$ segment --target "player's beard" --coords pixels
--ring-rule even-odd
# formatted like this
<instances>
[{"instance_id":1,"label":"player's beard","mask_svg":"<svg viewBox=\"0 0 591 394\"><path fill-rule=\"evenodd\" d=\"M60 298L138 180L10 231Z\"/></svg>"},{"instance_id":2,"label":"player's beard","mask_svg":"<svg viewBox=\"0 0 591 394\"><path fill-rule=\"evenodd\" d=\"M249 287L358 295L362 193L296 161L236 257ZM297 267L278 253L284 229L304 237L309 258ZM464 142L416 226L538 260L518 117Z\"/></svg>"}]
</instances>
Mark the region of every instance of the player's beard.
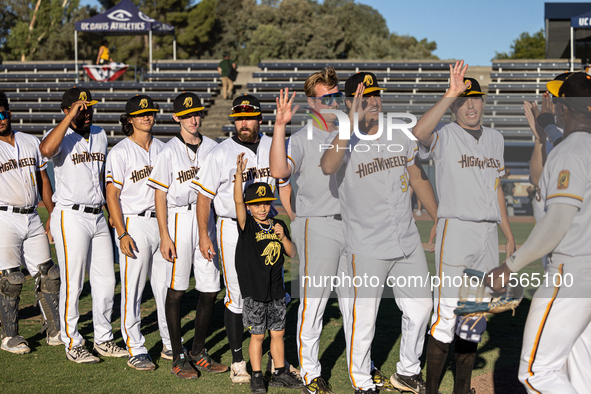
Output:
<instances>
[{"instance_id":1,"label":"player's beard","mask_svg":"<svg viewBox=\"0 0 591 394\"><path fill-rule=\"evenodd\" d=\"M0 136L3 137L9 136L12 132L11 122L9 119L5 129L1 131L0 132Z\"/></svg>"},{"instance_id":2,"label":"player's beard","mask_svg":"<svg viewBox=\"0 0 591 394\"><path fill-rule=\"evenodd\" d=\"M75 130L83 131L84 130L88 130L92 124L92 118L93 118L92 114L84 114L84 116L80 116L76 118L72 121L72 125ZM87 124L86 121L88 118L89 122Z\"/></svg>"},{"instance_id":3,"label":"player's beard","mask_svg":"<svg viewBox=\"0 0 591 394\"><path fill-rule=\"evenodd\" d=\"M237 131L239 138L242 142L250 143L254 143L257 140L260 127L258 121L254 126L253 128L243 127L238 130ZM249 131L248 135L244 135L243 131Z\"/></svg>"}]
</instances>

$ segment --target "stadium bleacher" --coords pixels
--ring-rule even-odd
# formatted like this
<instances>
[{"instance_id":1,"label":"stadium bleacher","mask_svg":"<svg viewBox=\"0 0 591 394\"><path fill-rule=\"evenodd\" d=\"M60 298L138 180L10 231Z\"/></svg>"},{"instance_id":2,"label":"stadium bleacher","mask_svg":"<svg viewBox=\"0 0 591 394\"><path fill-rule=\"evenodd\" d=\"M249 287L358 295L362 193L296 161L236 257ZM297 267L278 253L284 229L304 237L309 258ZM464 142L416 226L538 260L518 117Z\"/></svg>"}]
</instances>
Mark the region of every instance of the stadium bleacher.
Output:
<instances>
[{"instance_id":1,"label":"stadium bleacher","mask_svg":"<svg viewBox=\"0 0 591 394\"><path fill-rule=\"evenodd\" d=\"M243 86L243 90L256 94L262 104L263 119L262 132L271 134L275 117L275 100L280 89L287 88L297 92L296 101L303 106L307 106L303 89L305 79L313 72L328 66L335 67L340 75L342 91L345 79L359 71L372 71L387 90L382 94L383 112L408 112L420 117L438 100L448 87L449 61L324 61L320 60L300 61L262 61ZM161 111L154 129L157 136L167 138L178 130L178 125L171 119L173 98L181 91L194 91L200 96L207 111L213 108L218 97L220 82L216 61L178 60L153 62L152 72L142 73L138 82L117 81L111 82L79 82L78 86L88 87L100 104L95 107L95 121L105 128L113 141L120 137L118 120L127 99L138 93L148 94L160 105ZM7 62L0 66L0 88L9 95L15 128L41 136L63 118L60 109L61 98L64 91L72 86L77 77L83 80L82 64L79 64L80 75L75 74L75 64L71 62ZM540 102L546 83L560 73L570 70L570 62L562 60L530 61L494 60L489 75L491 82L483 86L487 92L483 124L501 130L507 142L531 143L532 136L523 113L523 100ZM303 110L294 119L293 128L305 125L309 117ZM225 126L217 126L227 137L235 130L228 119Z\"/></svg>"}]
</instances>

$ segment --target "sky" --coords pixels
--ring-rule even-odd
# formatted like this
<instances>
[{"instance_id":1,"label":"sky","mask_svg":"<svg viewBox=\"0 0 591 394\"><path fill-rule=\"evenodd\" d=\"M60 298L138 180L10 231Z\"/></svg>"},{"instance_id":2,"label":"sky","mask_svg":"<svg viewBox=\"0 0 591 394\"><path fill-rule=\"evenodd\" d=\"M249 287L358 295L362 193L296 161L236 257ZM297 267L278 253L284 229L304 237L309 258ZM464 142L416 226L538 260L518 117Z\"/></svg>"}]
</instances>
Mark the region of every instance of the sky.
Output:
<instances>
[{"instance_id":1,"label":"sky","mask_svg":"<svg viewBox=\"0 0 591 394\"><path fill-rule=\"evenodd\" d=\"M544 0L382 0L357 0L358 3L367 4L378 10L386 20L389 30L399 35L410 35L420 40L424 38L437 43L437 50L433 53L442 60L453 59L463 59L471 66L490 66L496 52L509 52L511 44L523 31L533 34L544 27ZM96 0L81 0L81 4L101 7ZM553 0L550 2L575 2L567 0Z\"/></svg>"}]
</instances>

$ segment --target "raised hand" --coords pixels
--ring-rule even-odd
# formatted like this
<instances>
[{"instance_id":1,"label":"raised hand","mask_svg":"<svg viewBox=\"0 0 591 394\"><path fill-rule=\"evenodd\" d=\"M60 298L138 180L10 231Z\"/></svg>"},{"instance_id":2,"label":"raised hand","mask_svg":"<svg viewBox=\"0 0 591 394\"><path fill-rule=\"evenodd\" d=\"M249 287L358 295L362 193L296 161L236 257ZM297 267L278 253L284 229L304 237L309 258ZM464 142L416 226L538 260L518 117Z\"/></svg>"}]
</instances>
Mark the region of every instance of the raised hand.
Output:
<instances>
[{"instance_id":1,"label":"raised hand","mask_svg":"<svg viewBox=\"0 0 591 394\"><path fill-rule=\"evenodd\" d=\"M245 170L248 159L246 158L244 158L244 151L237 156L237 163L236 161L237 167L236 174L242 174L244 171Z\"/></svg>"},{"instance_id":2,"label":"raised hand","mask_svg":"<svg viewBox=\"0 0 591 394\"><path fill-rule=\"evenodd\" d=\"M464 61L462 60L460 61L456 61L455 65L450 65L450 83L449 92L455 94L453 95L458 96L468 89L469 84L464 83L464 77L468 67L468 64L464 65Z\"/></svg>"},{"instance_id":3,"label":"raised hand","mask_svg":"<svg viewBox=\"0 0 591 394\"><path fill-rule=\"evenodd\" d=\"M276 98L277 110L275 122L278 125L285 125L290 122L293 117L301 105L297 105L292 109L293 104L296 94L294 91L290 99L289 96L289 88L286 88L284 93L283 89L280 90L280 96Z\"/></svg>"},{"instance_id":4,"label":"raised hand","mask_svg":"<svg viewBox=\"0 0 591 394\"><path fill-rule=\"evenodd\" d=\"M368 105L363 108L363 97L365 86L363 83L359 83L357 87L355 95L353 98L352 104L349 113L349 118L351 125L351 133L353 132L354 122L354 114L357 113L358 115L358 121L361 121L369 111L372 108Z\"/></svg>"},{"instance_id":5,"label":"raised hand","mask_svg":"<svg viewBox=\"0 0 591 394\"><path fill-rule=\"evenodd\" d=\"M541 113L550 113L554 114L554 104L553 104L551 96L549 92L545 92L543 95L542 104L542 108Z\"/></svg>"}]
</instances>

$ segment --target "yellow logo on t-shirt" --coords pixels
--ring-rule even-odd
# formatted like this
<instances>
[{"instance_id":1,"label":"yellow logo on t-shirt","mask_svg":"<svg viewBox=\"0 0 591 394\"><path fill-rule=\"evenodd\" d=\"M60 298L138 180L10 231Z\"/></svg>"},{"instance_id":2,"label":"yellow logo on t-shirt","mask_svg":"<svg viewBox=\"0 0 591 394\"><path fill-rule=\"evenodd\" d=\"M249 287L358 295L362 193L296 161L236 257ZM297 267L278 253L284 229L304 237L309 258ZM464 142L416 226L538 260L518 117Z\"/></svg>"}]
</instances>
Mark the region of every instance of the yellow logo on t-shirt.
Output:
<instances>
[{"instance_id":1,"label":"yellow logo on t-shirt","mask_svg":"<svg viewBox=\"0 0 591 394\"><path fill-rule=\"evenodd\" d=\"M557 188L559 190L563 190L568 188L569 184L570 173L568 170L564 170L559 173Z\"/></svg>"},{"instance_id":2,"label":"yellow logo on t-shirt","mask_svg":"<svg viewBox=\"0 0 591 394\"><path fill-rule=\"evenodd\" d=\"M265 257L265 265L274 265L278 260L281 254L281 243L280 243L276 241L272 241L274 242L270 242L264 250L261 256Z\"/></svg>"}]
</instances>

